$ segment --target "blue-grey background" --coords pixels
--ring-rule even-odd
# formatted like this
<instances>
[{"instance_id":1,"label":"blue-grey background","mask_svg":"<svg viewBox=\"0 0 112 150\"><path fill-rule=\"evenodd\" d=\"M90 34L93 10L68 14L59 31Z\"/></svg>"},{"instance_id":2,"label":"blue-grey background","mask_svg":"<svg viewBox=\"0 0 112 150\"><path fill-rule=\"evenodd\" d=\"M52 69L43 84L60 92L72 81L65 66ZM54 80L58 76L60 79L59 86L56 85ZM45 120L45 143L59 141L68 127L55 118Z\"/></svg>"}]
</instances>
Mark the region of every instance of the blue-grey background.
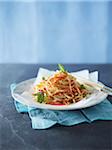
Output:
<instances>
[{"instance_id":1,"label":"blue-grey background","mask_svg":"<svg viewBox=\"0 0 112 150\"><path fill-rule=\"evenodd\" d=\"M64 63L112 63L112 2L102 1L103 2L97 1L93 2L85 1L80 2L76 1L68 2L64 1L60 2L43 1L31 2L21 2L7 1L5 2L0 2L0 63L59 63L57 62Z\"/></svg>"}]
</instances>

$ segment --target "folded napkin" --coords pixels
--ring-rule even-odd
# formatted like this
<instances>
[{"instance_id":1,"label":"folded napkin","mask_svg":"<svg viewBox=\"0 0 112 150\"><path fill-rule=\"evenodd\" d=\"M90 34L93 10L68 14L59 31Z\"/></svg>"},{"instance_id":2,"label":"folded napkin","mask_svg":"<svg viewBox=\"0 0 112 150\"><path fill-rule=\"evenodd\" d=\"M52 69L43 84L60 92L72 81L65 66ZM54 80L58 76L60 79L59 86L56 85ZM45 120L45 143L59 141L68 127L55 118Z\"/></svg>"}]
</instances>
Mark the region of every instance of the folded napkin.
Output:
<instances>
[{"instance_id":1,"label":"folded napkin","mask_svg":"<svg viewBox=\"0 0 112 150\"><path fill-rule=\"evenodd\" d=\"M32 128L35 129L45 129L50 127L56 124L57 123L61 125L69 126L77 124L84 122L86 122L91 123L92 121L99 120L112 120L112 105L106 98L104 101L99 104L96 105L88 108L77 110L67 111L63 111L40 109L26 106L22 104L15 100L14 101L15 106L17 111L20 113L28 113L30 118L31 118ZM15 89L14 88L14 84L12 87L11 85L11 90ZM15 86L16 88L16 85Z\"/></svg>"}]
</instances>

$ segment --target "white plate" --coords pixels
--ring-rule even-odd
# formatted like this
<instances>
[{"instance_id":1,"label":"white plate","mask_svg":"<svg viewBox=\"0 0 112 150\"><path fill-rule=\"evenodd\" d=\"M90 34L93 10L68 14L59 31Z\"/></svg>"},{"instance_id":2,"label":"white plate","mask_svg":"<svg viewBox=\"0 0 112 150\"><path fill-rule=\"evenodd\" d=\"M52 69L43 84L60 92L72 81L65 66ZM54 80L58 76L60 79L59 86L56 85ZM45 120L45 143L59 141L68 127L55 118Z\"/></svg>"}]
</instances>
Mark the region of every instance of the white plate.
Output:
<instances>
[{"instance_id":1,"label":"white plate","mask_svg":"<svg viewBox=\"0 0 112 150\"><path fill-rule=\"evenodd\" d=\"M86 99L82 99L82 100L76 103L68 105L60 106L51 105L47 104L41 104L35 101L32 96L32 92L30 89L30 92L29 90L34 83L34 81L37 79L35 78L31 79L30 79L22 82L16 85L16 88L12 91L12 95L15 100L25 105L32 107L45 109L58 110L71 110L80 109L88 107L93 106L103 101L107 96L107 94L97 90L87 98ZM28 91L28 92L24 92L24 91Z\"/></svg>"}]
</instances>

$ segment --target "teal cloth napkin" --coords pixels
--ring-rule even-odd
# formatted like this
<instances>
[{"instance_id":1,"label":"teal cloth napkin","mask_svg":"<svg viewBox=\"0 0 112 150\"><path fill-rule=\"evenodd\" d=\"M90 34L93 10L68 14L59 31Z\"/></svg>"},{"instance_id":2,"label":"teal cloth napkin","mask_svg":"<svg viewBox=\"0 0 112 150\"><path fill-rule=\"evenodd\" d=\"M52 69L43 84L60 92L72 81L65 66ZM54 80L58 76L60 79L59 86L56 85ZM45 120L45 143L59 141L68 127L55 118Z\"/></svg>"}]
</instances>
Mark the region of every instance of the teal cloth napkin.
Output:
<instances>
[{"instance_id":1,"label":"teal cloth napkin","mask_svg":"<svg viewBox=\"0 0 112 150\"><path fill-rule=\"evenodd\" d=\"M107 99L105 100L99 104L95 105L95 106L83 109L70 111L57 111L51 110L41 109L30 107L24 105L15 100L14 101L15 106L17 111L20 113L28 113L31 120L33 130L34 129L45 129L49 128L54 125L58 123L58 124L62 125L69 126L75 125L80 123L85 122L91 123L92 121L99 120L112 120L112 105ZM14 86L11 86L11 92L14 88Z\"/></svg>"}]
</instances>

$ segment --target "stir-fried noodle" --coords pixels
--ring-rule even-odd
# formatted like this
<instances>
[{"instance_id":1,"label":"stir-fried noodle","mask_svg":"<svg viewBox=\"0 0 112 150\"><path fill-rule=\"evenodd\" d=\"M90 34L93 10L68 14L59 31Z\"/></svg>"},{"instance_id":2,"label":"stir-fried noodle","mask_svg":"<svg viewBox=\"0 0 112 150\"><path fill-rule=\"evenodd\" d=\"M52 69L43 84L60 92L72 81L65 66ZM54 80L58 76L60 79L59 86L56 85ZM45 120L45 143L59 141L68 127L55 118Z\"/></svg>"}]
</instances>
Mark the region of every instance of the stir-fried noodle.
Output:
<instances>
[{"instance_id":1,"label":"stir-fried noodle","mask_svg":"<svg viewBox=\"0 0 112 150\"><path fill-rule=\"evenodd\" d=\"M42 80L39 84L34 87L34 94L33 94L36 100L41 103L43 102L47 104L60 105L67 105L73 103L75 103L79 101L85 97L89 92L90 91L86 89L84 85L80 84L76 79L76 78L69 73L65 71L57 71L54 75L46 79L42 79Z\"/></svg>"}]
</instances>

